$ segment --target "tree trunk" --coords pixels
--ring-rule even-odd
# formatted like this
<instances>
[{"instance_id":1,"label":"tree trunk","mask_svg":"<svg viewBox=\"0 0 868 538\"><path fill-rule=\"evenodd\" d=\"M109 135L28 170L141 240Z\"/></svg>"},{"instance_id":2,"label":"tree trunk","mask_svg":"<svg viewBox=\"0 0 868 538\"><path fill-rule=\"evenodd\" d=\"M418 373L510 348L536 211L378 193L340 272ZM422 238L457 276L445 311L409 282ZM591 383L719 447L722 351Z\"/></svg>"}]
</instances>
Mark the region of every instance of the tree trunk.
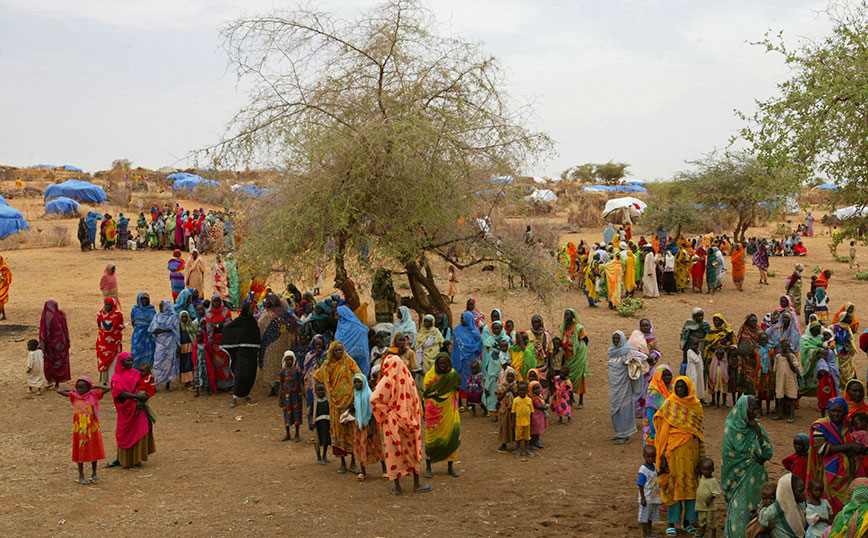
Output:
<instances>
[{"instance_id":1,"label":"tree trunk","mask_svg":"<svg viewBox=\"0 0 868 538\"><path fill-rule=\"evenodd\" d=\"M413 307L419 315L429 314L434 315L438 312L445 312L452 326L452 315L451 310L443 295L437 287L429 265L423 258L424 267L414 260L405 260L403 265L407 273L409 283L413 297Z\"/></svg>"},{"instance_id":2,"label":"tree trunk","mask_svg":"<svg viewBox=\"0 0 868 538\"><path fill-rule=\"evenodd\" d=\"M343 292L347 304L353 312L360 307L361 303L360 298L355 287L349 280L348 273L345 266L346 243L346 239L343 234L339 234L335 237L337 246L335 257L335 270L336 272L334 286Z\"/></svg>"}]
</instances>

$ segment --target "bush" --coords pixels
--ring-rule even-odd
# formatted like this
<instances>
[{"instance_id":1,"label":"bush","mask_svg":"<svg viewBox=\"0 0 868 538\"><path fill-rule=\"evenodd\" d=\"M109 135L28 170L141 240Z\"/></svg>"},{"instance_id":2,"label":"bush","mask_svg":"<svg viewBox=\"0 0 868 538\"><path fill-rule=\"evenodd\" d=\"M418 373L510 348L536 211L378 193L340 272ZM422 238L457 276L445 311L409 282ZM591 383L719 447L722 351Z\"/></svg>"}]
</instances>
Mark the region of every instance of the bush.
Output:
<instances>
[{"instance_id":1,"label":"bush","mask_svg":"<svg viewBox=\"0 0 868 538\"><path fill-rule=\"evenodd\" d=\"M643 299L639 298L624 297L621 301L617 307L616 307L619 314L623 317L631 317L640 311L645 309L645 303Z\"/></svg>"},{"instance_id":2,"label":"bush","mask_svg":"<svg viewBox=\"0 0 868 538\"><path fill-rule=\"evenodd\" d=\"M855 274L855 278L859 280L868 281L868 271L864 271L866 272L858 272Z\"/></svg>"}]
</instances>

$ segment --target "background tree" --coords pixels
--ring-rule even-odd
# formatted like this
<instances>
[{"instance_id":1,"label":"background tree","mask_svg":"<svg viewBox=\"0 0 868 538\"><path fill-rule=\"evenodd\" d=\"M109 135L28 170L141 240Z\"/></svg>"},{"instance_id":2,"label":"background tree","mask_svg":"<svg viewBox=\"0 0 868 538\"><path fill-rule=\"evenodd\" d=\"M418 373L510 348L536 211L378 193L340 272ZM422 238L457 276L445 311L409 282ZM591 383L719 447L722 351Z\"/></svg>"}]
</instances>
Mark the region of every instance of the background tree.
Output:
<instances>
[{"instance_id":1,"label":"background tree","mask_svg":"<svg viewBox=\"0 0 868 538\"><path fill-rule=\"evenodd\" d=\"M694 170L680 173L677 178L689 187L694 201L703 211L732 210L738 218L733 234L736 239L743 241L746 231L753 223L760 211L767 211L767 208L782 207L800 190L800 183L797 176L785 168L779 168L772 171L748 152L727 152L722 154L712 153L703 159L690 163L696 166Z\"/></svg>"},{"instance_id":2,"label":"background tree","mask_svg":"<svg viewBox=\"0 0 868 538\"><path fill-rule=\"evenodd\" d=\"M575 181L583 183L593 183L599 181L610 183L619 183L627 174L627 168L631 165L624 163L616 163L611 161L603 164L587 163L571 167L563 171L560 175L563 180Z\"/></svg>"},{"instance_id":3,"label":"background tree","mask_svg":"<svg viewBox=\"0 0 868 538\"><path fill-rule=\"evenodd\" d=\"M826 12L833 24L831 34L815 41L804 41L795 49L787 48L780 34L766 38L759 43L769 51L780 54L792 75L777 86L777 95L756 103L757 109L752 115L739 113L747 123L740 135L752 144L759 158L772 168L789 169L805 182L816 176L826 177L839 187L832 200L851 204L868 205L868 145L868 124L865 120L868 83L868 4L863 0L855 3L834 2ZM854 229L861 223L859 219L850 219Z\"/></svg>"},{"instance_id":4,"label":"background tree","mask_svg":"<svg viewBox=\"0 0 868 538\"><path fill-rule=\"evenodd\" d=\"M111 168L114 170L131 170L132 162L128 159L116 159L112 161Z\"/></svg>"},{"instance_id":5,"label":"background tree","mask_svg":"<svg viewBox=\"0 0 868 538\"><path fill-rule=\"evenodd\" d=\"M648 203L649 207L641 218L640 223L643 228L652 232L662 229L677 238L685 231L698 231L704 229L706 221L694 198L694 191L689 182L682 180L667 182L660 182L649 185L650 195Z\"/></svg>"},{"instance_id":6,"label":"background tree","mask_svg":"<svg viewBox=\"0 0 868 538\"><path fill-rule=\"evenodd\" d=\"M230 23L223 31L226 48L237 74L253 83L250 103L235 115L222 142L206 151L219 167L251 165L278 166L288 171L277 193L250 215L243 245L242 257L264 271L278 265L300 275L327 258L335 262L337 288L345 288L351 252L367 251L376 262L397 264L407 273L415 309L421 312L449 311L430 267L429 256L434 255L459 268L486 262L509 264L511 238L480 222L492 214L502 198L499 193L476 195L490 189L489 178L514 173L539 152L551 149L549 137L526 128L529 108L514 104L502 90L504 79L497 60L485 54L477 44L436 34L434 17L417 0L396 0L380 5L351 22L311 10L281 11L271 16L241 19ZM544 290L543 272L530 267L526 275L533 289Z\"/></svg>"}]
</instances>

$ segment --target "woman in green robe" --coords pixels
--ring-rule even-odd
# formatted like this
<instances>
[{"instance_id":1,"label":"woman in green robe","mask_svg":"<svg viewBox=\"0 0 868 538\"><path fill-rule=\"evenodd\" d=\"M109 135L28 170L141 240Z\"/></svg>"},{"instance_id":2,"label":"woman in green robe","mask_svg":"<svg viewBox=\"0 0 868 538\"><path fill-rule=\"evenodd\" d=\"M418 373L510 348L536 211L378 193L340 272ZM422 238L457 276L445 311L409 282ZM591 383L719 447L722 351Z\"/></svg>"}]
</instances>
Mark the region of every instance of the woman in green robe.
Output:
<instances>
[{"instance_id":1,"label":"woman in green robe","mask_svg":"<svg viewBox=\"0 0 868 538\"><path fill-rule=\"evenodd\" d=\"M811 323L802 337L801 344L801 355L802 373L800 377L800 388L799 395L813 397L817 396L817 387L816 368L820 355L821 350L825 351L823 336L822 332L823 326L816 321Z\"/></svg>"},{"instance_id":2,"label":"woman in green robe","mask_svg":"<svg viewBox=\"0 0 868 538\"><path fill-rule=\"evenodd\" d=\"M751 511L758 507L761 501L760 490L761 486L768 481L768 474L763 464L772 457L772 445L762 425L755 419L762 408L758 399L743 394L726 418L723 436L721 480L727 506L725 525L725 538L736 538L744 535L744 530L751 519Z\"/></svg>"},{"instance_id":3,"label":"woman in green robe","mask_svg":"<svg viewBox=\"0 0 868 538\"><path fill-rule=\"evenodd\" d=\"M564 350L564 364L570 368L569 378L572 384L574 393L580 396L575 408L580 409L583 405L583 397L586 391L586 379L589 375L587 352L588 338L575 310L571 308L565 311L561 329L562 339L562 346Z\"/></svg>"},{"instance_id":4,"label":"woman in green robe","mask_svg":"<svg viewBox=\"0 0 868 538\"><path fill-rule=\"evenodd\" d=\"M224 264L226 268L229 293L232 306L232 308L238 308L240 305L240 281L237 267L234 262L232 253L226 254Z\"/></svg>"}]
</instances>

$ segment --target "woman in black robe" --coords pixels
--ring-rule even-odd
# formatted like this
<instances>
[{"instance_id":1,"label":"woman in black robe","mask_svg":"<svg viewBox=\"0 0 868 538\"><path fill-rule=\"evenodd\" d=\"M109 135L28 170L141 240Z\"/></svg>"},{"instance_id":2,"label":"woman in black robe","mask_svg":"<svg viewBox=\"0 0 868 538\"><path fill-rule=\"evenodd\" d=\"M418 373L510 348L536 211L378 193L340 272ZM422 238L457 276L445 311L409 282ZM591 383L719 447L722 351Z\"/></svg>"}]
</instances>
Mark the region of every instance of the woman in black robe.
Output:
<instances>
[{"instance_id":1,"label":"woman in black robe","mask_svg":"<svg viewBox=\"0 0 868 538\"><path fill-rule=\"evenodd\" d=\"M245 398L249 404L255 401L249 395L256 378L259 353L261 345L260 333L257 322L251 313L253 303L248 302L243 305L240 315L223 328L221 343L220 347L229 353L232 361L232 368L235 380L233 388L233 400L229 407L236 407L239 398Z\"/></svg>"}]
</instances>

